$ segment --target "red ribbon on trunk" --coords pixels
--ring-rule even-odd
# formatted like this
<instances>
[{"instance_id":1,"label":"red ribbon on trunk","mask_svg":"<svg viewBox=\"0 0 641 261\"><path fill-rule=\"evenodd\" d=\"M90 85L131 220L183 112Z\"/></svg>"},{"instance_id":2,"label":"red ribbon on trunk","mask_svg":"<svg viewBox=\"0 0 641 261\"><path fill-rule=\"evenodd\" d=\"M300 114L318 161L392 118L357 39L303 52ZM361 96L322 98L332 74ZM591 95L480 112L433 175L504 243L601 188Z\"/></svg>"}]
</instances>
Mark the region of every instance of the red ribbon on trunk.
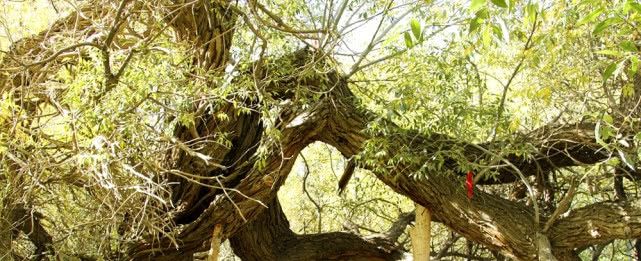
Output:
<instances>
[{"instance_id":1,"label":"red ribbon on trunk","mask_svg":"<svg viewBox=\"0 0 641 261\"><path fill-rule=\"evenodd\" d=\"M474 192L474 174L471 170L467 172L466 180L466 184L467 194L468 199L472 199Z\"/></svg>"}]
</instances>

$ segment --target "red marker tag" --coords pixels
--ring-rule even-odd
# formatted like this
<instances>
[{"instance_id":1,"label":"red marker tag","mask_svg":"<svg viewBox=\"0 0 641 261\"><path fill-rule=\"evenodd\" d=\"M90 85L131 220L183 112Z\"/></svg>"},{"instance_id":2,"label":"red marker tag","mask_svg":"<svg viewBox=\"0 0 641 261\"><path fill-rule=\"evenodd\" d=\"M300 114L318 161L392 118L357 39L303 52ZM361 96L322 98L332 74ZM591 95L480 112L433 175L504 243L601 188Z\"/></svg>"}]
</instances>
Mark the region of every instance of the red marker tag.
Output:
<instances>
[{"instance_id":1,"label":"red marker tag","mask_svg":"<svg viewBox=\"0 0 641 261\"><path fill-rule=\"evenodd\" d=\"M474 174L472 171L468 171L467 174L466 179L466 183L467 195L468 199L472 199L474 191L474 177L473 179Z\"/></svg>"}]
</instances>

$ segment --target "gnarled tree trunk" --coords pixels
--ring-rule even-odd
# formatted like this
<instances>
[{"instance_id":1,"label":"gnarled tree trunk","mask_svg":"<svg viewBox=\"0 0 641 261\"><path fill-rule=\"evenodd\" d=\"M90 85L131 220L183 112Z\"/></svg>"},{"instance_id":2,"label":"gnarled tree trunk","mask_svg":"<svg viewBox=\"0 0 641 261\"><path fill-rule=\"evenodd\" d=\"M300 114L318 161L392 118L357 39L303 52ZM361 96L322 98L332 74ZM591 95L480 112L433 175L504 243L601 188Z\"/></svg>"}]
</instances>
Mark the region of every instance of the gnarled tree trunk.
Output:
<instances>
[{"instance_id":1,"label":"gnarled tree trunk","mask_svg":"<svg viewBox=\"0 0 641 261\"><path fill-rule=\"evenodd\" d=\"M273 199L266 210L261 213L251 222L244 226L229 239L235 254L243 260L346 260L397 260L401 257L401 253L395 245L396 238L381 236L374 238L363 238L351 233L335 232L304 235L295 234L289 227L289 223L277 199ZM404 222L407 226L407 220L400 220Z\"/></svg>"}]
</instances>

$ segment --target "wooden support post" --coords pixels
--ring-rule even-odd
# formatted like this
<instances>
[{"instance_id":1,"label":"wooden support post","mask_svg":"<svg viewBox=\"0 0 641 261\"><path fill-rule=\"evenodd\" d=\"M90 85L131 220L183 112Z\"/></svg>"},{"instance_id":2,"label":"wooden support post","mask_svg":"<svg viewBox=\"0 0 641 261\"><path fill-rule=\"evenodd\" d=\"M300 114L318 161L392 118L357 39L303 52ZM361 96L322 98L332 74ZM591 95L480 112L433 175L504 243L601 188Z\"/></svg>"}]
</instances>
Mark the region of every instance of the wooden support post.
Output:
<instances>
[{"instance_id":1,"label":"wooden support post","mask_svg":"<svg viewBox=\"0 0 641 261\"><path fill-rule=\"evenodd\" d=\"M416 208L415 226L410 230L410 234L412 246L412 250L413 256L415 261L430 261L430 252L431 230L431 215L428 209L418 204L415 204Z\"/></svg>"},{"instance_id":2,"label":"wooden support post","mask_svg":"<svg viewBox=\"0 0 641 261\"><path fill-rule=\"evenodd\" d=\"M221 239L222 226L220 224L216 224L213 231L212 235L210 251L209 252L208 261L216 261L218 260L218 256L220 251Z\"/></svg>"}]
</instances>

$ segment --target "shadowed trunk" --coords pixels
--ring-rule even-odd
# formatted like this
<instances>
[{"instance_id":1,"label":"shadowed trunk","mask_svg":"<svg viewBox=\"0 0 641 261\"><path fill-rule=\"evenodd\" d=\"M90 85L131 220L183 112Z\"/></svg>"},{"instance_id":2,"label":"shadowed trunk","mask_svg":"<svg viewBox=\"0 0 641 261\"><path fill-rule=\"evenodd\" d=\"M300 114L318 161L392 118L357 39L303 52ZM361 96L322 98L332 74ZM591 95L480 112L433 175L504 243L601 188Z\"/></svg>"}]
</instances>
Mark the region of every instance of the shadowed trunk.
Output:
<instances>
[{"instance_id":1,"label":"shadowed trunk","mask_svg":"<svg viewBox=\"0 0 641 261\"><path fill-rule=\"evenodd\" d=\"M34 210L28 208L23 205L17 204L19 205L7 206L3 206L3 211L9 213L2 213L4 217L9 217L8 220L2 220L3 223L8 223L2 225L10 228L7 232L2 234L9 236L8 244L4 245L0 248L3 252L0 257L12 252L8 249L3 248L11 246L10 241L15 240L20 232L24 233L34 245L35 249L31 260L44 260L46 255L54 255L55 251L53 247L53 239L41 224L42 215Z\"/></svg>"},{"instance_id":2,"label":"shadowed trunk","mask_svg":"<svg viewBox=\"0 0 641 261\"><path fill-rule=\"evenodd\" d=\"M396 239L378 237L377 240L368 240L351 233L336 232L302 235L295 234L289 227L289 223L279 204L278 200L274 199L268 206L269 208L257 216L255 220L247 224L230 238L230 242L235 254L243 260L293 260L398 260L401 256L401 252L394 247Z\"/></svg>"}]
</instances>

